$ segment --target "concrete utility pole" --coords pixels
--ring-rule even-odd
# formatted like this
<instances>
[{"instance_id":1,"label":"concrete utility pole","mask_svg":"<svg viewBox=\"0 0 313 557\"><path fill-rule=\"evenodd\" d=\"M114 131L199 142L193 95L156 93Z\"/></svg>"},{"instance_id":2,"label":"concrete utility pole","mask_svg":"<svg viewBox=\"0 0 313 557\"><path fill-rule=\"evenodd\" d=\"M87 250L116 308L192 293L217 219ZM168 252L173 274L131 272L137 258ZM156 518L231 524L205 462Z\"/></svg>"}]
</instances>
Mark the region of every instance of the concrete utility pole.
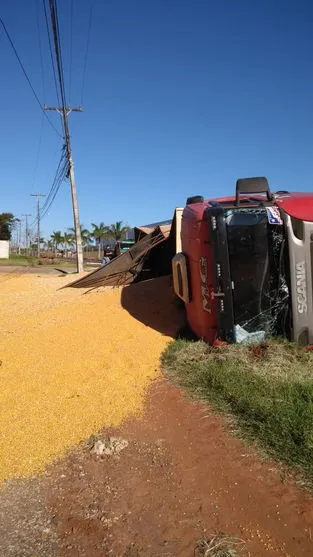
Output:
<instances>
[{"instance_id":1,"label":"concrete utility pole","mask_svg":"<svg viewBox=\"0 0 313 557\"><path fill-rule=\"evenodd\" d=\"M65 134L66 150L66 154L69 166L69 175L71 187L72 203L76 245L77 272L79 273L83 272L83 253L82 246L80 222L78 204L74 172L74 166L72 158L72 153L69 130L68 123L68 116L70 112L82 112L82 107L73 108L68 106L60 107L51 107L44 105L43 109L57 111L60 115L63 123Z\"/></svg>"},{"instance_id":2,"label":"concrete utility pole","mask_svg":"<svg viewBox=\"0 0 313 557\"><path fill-rule=\"evenodd\" d=\"M40 258L40 197L46 197L46 195L44 194L37 193L35 194L29 194L32 196L37 197L37 257Z\"/></svg>"},{"instance_id":3,"label":"concrete utility pole","mask_svg":"<svg viewBox=\"0 0 313 557\"><path fill-rule=\"evenodd\" d=\"M23 217L25 217L25 243L26 253L28 253L28 242L29 238L28 221L28 217L32 216L30 215L32 214L22 214Z\"/></svg>"},{"instance_id":4,"label":"concrete utility pole","mask_svg":"<svg viewBox=\"0 0 313 557\"><path fill-rule=\"evenodd\" d=\"M22 230L22 222L19 218L18 227L18 252L19 256L21 252L21 246Z\"/></svg>"}]
</instances>

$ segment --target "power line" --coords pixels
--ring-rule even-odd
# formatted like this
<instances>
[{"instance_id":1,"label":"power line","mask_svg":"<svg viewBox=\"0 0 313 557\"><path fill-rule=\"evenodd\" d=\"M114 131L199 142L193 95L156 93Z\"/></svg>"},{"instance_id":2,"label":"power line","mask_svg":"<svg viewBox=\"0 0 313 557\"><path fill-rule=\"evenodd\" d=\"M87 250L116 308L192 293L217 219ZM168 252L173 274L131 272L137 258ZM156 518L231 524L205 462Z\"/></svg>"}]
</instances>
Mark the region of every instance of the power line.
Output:
<instances>
[{"instance_id":1,"label":"power line","mask_svg":"<svg viewBox=\"0 0 313 557\"><path fill-rule=\"evenodd\" d=\"M57 8L55 0L49 0L52 26L53 35L56 60L57 70L58 74L62 105L64 107L67 105L66 100L64 82L63 65L62 60L60 39L58 23ZM63 118L63 122L65 134L66 136L66 124L64 116Z\"/></svg>"},{"instance_id":2,"label":"power line","mask_svg":"<svg viewBox=\"0 0 313 557\"><path fill-rule=\"evenodd\" d=\"M92 20L93 10L94 4L94 0L90 0L89 22L88 24L87 37L86 48L83 67L82 81L81 100L81 105L83 104L83 100L85 84L86 75L87 63L88 55L89 51L90 35Z\"/></svg>"},{"instance_id":3,"label":"power line","mask_svg":"<svg viewBox=\"0 0 313 557\"><path fill-rule=\"evenodd\" d=\"M71 0L70 9L70 45L69 64L69 104L71 100L71 91L72 63L73 40L73 1L75 0Z\"/></svg>"},{"instance_id":4,"label":"power line","mask_svg":"<svg viewBox=\"0 0 313 557\"><path fill-rule=\"evenodd\" d=\"M64 152L64 146L62 152L62 153L58 164L52 184L50 189L46 197L46 199L40 211L40 218L43 219L46 215L51 207L54 201L62 183L65 179L68 171L68 167ZM37 226L37 218L32 222L31 227Z\"/></svg>"},{"instance_id":5,"label":"power line","mask_svg":"<svg viewBox=\"0 0 313 557\"><path fill-rule=\"evenodd\" d=\"M43 219L45 217L53 203L56 196L62 183L66 177L67 171L67 162L65 157L64 148L63 147L61 155L54 177L51 187L47 195L46 194L46 199L43 205L40 210L40 219ZM31 229L38 225L38 215L33 221L30 226Z\"/></svg>"},{"instance_id":6,"label":"power line","mask_svg":"<svg viewBox=\"0 0 313 557\"><path fill-rule=\"evenodd\" d=\"M57 0L50 0L50 5L54 5L55 15L55 23L57 35L57 39L59 47L59 62L61 70L62 85L63 89L64 101L64 106L66 105L65 88L64 72L63 67L63 63L62 52L60 35L59 28L58 11L57 4Z\"/></svg>"},{"instance_id":7,"label":"power line","mask_svg":"<svg viewBox=\"0 0 313 557\"><path fill-rule=\"evenodd\" d=\"M40 152L42 143L43 127L44 118L43 113L41 118L40 131L38 145L35 163L33 178L33 182L35 182L35 177L37 172L39 160Z\"/></svg>"},{"instance_id":8,"label":"power line","mask_svg":"<svg viewBox=\"0 0 313 557\"><path fill-rule=\"evenodd\" d=\"M57 81L55 66L53 55L53 52L51 40L49 27L48 18L46 7L45 0L43 0L43 4L45 17L46 26L48 38L50 56L52 68L54 79L56 93L58 101L59 105L60 104L60 100Z\"/></svg>"},{"instance_id":9,"label":"power line","mask_svg":"<svg viewBox=\"0 0 313 557\"><path fill-rule=\"evenodd\" d=\"M55 110L61 114L63 123L66 151L66 155L68 162L68 171L71 187L72 203L76 242L77 268L78 273L83 271L83 256L81 236L79 213L73 163L72 157L70 136L68 122L68 115L73 109L67 106L65 92L63 66L61 48L61 47L56 0L49 0L51 23L54 42L56 62L58 73L62 103L62 107L45 107L49 110ZM81 111L81 108L74 110Z\"/></svg>"},{"instance_id":10,"label":"power line","mask_svg":"<svg viewBox=\"0 0 313 557\"><path fill-rule=\"evenodd\" d=\"M44 113L46 118L50 125L59 136L61 137L60 133L59 132L54 125L50 120L47 115L42 106L38 96L32 84L28 75L20 58L12 40L8 31L1 17L0 18L0 22L10 43L14 53L17 59L25 77L39 106L40 108Z\"/></svg>"},{"instance_id":11,"label":"power line","mask_svg":"<svg viewBox=\"0 0 313 557\"><path fill-rule=\"evenodd\" d=\"M54 177L51 187L48 193L47 198L42 208L42 212L45 210L47 205L48 205L53 194L55 189L59 174L62 163L64 163L65 159L64 152L64 148L63 146L62 151Z\"/></svg>"},{"instance_id":12,"label":"power line","mask_svg":"<svg viewBox=\"0 0 313 557\"><path fill-rule=\"evenodd\" d=\"M41 32L40 28L39 11L39 0L37 0L36 5L36 17L37 29L38 41L40 60L41 71L42 81L42 89L43 99L45 102L45 76L44 72L43 55L42 49Z\"/></svg>"},{"instance_id":13,"label":"power line","mask_svg":"<svg viewBox=\"0 0 313 557\"><path fill-rule=\"evenodd\" d=\"M68 167L67 162L65 159L63 162L63 166L59 169L57 175L56 173L53 189L51 190L49 202L47 204L45 203L43 208L42 209L41 219L43 219L46 215L50 209L54 201L62 183L67 177L68 171Z\"/></svg>"}]
</instances>

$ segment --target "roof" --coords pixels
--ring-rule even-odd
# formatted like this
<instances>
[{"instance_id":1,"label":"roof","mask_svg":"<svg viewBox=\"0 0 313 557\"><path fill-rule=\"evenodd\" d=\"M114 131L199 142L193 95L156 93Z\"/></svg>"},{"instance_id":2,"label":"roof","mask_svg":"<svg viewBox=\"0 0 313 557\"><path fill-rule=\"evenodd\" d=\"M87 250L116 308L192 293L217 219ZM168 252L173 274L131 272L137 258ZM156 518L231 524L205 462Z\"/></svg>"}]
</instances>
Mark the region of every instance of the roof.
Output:
<instances>
[{"instance_id":1,"label":"roof","mask_svg":"<svg viewBox=\"0 0 313 557\"><path fill-rule=\"evenodd\" d=\"M145 226L139 226L135 227L135 229L146 234L149 234L154 228L155 227Z\"/></svg>"},{"instance_id":2,"label":"roof","mask_svg":"<svg viewBox=\"0 0 313 557\"><path fill-rule=\"evenodd\" d=\"M144 225L143 225L144 227L153 228L157 227L157 226L170 225L172 221L172 219L168 219L168 220L161 221Z\"/></svg>"}]
</instances>

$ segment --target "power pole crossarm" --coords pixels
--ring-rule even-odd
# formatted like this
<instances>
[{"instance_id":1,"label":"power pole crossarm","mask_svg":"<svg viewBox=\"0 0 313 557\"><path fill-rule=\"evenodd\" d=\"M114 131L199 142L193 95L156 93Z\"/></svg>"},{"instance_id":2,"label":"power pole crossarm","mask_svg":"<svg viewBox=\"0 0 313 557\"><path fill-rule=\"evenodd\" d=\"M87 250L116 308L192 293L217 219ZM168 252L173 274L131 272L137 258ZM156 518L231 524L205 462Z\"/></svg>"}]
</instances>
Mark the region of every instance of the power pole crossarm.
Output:
<instances>
[{"instance_id":1,"label":"power pole crossarm","mask_svg":"<svg viewBox=\"0 0 313 557\"><path fill-rule=\"evenodd\" d=\"M60 113L63 113L64 111L68 114L71 112L83 112L83 108L81 106L79 107L74 108L67 106L63 108L64 107L52 107L45 105L43 107L44 110L57 111Z\"/></svg>"}]
</instances>

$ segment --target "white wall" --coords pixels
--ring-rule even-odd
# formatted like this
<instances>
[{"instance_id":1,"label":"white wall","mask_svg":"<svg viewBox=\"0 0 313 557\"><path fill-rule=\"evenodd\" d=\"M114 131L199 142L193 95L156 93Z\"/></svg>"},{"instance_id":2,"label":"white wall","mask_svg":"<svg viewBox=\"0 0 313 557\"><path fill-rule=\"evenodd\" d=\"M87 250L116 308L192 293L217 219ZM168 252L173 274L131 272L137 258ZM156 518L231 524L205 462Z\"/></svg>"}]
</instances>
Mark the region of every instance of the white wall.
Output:
<instances>
[{"instance_id":1,"label":"white wall","mask_svg":"<svg viewBox=\"0 0 313 557\"><path fill-rule=\"evenodd\" d=\"M3 259L8 259L9 257L9 241L5 240L0 240L0 259L5 258Z\"/></svg>"}]
</instances>

